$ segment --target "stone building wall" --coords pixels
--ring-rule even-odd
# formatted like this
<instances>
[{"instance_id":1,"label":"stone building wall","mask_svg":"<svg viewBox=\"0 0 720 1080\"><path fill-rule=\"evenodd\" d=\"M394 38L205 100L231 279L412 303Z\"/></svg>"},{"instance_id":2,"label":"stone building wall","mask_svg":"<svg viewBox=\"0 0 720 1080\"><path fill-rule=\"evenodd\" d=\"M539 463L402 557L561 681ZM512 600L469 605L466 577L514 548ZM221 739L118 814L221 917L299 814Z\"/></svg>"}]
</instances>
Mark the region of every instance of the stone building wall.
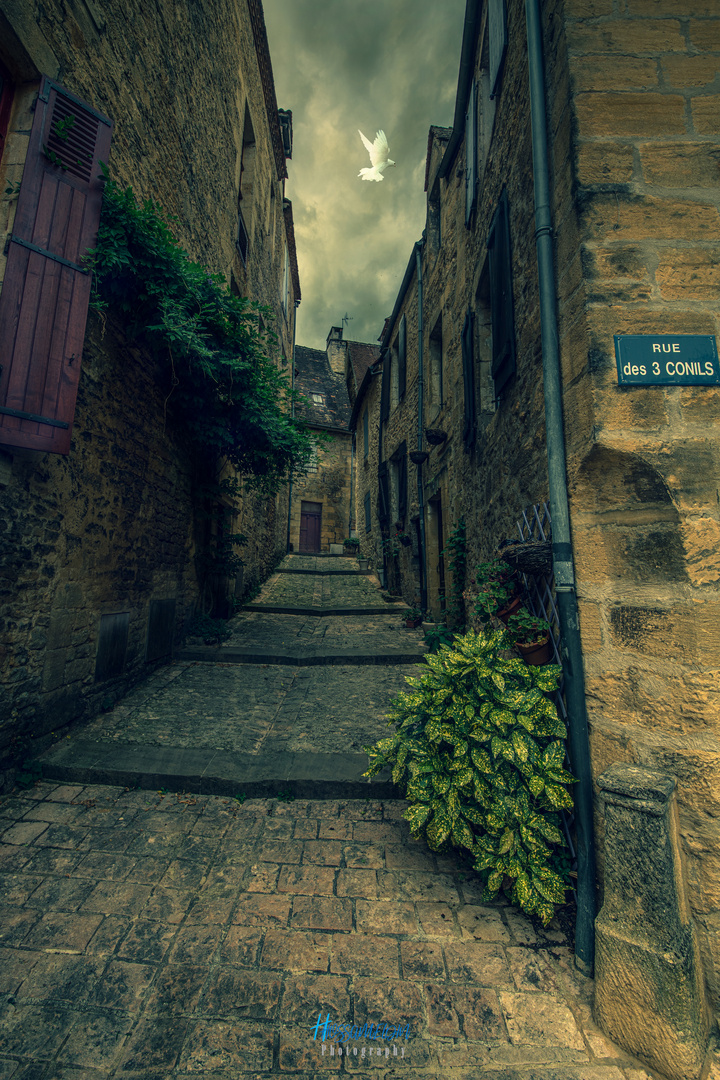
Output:
<instances>
[{"instance_id":1,"label":"stone building wall","mask_svg":"<svg viewBox=\"0 0 720 1080\"><path fill-rule=\"evenodd\" d=\"M0 446L1 609L0 614L0 755L5 765L18 760L63 723L97 712L169 655L193 611L203 608L194 558L202 530L192 492L193 452L182 429L165 410L169 374L162 364L125 341L122 324L110 312L106 321L89 317L70 453L65 457ZM26 6L0 0L0 59L17 84L6 152L0 164L0 192L21 177L33 102L44 72L115 122L109 172L121 186L131 185L139 199L153 198L178 219L172 227L193 260L225 276L233 291L269 305L263 322L279 336L278 362L291 356L295 307L300 298L290 205L284 198L285 163L260 3L124 3L48 2L35 14ZM247 564L237 584L243 590L266 576L286 548L287 491L272 499L246 494L233 528L249 538L240 553ZM0 199L0 249L13 222L14 199ZM237 248L239 189L249 238L244 261ZM128 634L123 662L108 667L106 643L121 648ZM224 581L218 587L227 595L236 583Z\"/></svg>"},{"instance_id":2,"label":"stone building wall","mask_svg":"<svg viewBox=\"0 0 720 1080\"><path fill-rule=\"evenodd\" d=\"M720 254L718 158L720 23L716 6L704 3L690 13L674 0L592 0L558 0L543 7L543 18L558 319L572 532L594 775L620 760L661 768L676 777L685 869L711 999L720 1007L720 919L718 697L720 498L717 493L720 387L618 387L613 334L717 334L720 303L715 272ZM520 510L548 497L524 4L508 0L508 49L495 106L481 93L478 107L477 202L468 226L465 221L466 134L464 89L459 85L454 133L432 128L427 171L428 215L422 254L425 375L442 342L443 384L442 406L425 383L424 424L448 433L423 466L430 610L441 613L437 595L439 545L462 514L467 524L468 572L515 531ZM504 185L508 195L517 370L497 401L493 401L487 236ZM387 364L403 313L407 323L407 392L383 427L382 458L387 461L404 439L409 450L417 445L417 277L410 269L383 339ZM474 313L475 444L465 446L461 334L468 308ZM398 566L402 592L409 601L418 590L418 577L405 553ZM477 82L482 82L481 36L468 46ZM366 392L377 430L380 406L379 385ZM486 25L484 4L472 4L479 32ZM598 859L602 884L602 817L597 813ZM362 408L354 410L357 441L362 437ZM409 466L409 500L415 498L414 466ZM370 460L377 474L377 436Z\"/></svg>"},{"instance_id":3,"label":"stone building wall","mask_svg":"<svg viewBox=\"0 0 720 1080\"><path fill-rule=\"evenodd\" d=\"M322 504L321 521L320 552L328 553L330 544L342 544L349 534L351 476L351 437L346 431L323 432L330 435L330 440L319 445L316 464L304 475L296 475L293 479L290 525L290 542L295 552L300 550L301 509L303 501ZM319 434L321 429L311 429Z\"/></svg>"},{"instance_id":4,"label":"stone building wall","mask_svg":"<svg viewBox=\"0 0 720 1080\"><path fill-rule=\"evenodd\" d=\"M580 0L566 0L564 42L558 42L558 60L569 76L570 94L558 86L554 116L567 146L574 131L574 177L565 179L564 211L571 216L571 183L576 183L575 224L568 230L558 209L558 267L567 267L561 321L563 373L566 386L566 424L570 438L571 512L595 775L618 760L661 768L678 779L678 802L690 901L698 927L705 972L716 1007L720 1006L720 807L720 701L717 691L720 638L720 503L718 496L720 387L664 386L618 388L613 343L614 334L718 334L720 314L717 267L720 262L720 124L720 12L712 2L686 8L668 1L633 0L621 16L609 2L594 5L591 17ZM570 423L575 411L585 422Z\"/></svg>"}]
</instances>

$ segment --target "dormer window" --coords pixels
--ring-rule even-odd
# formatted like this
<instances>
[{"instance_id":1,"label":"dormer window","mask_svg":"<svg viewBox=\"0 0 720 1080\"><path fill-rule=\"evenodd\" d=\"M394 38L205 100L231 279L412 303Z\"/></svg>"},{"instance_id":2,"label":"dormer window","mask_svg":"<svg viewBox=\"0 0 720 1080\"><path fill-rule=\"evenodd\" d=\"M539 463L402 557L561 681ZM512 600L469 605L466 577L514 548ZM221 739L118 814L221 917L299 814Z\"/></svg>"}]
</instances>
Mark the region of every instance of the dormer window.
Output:
<instances>
[{"instance_id":1,"label":"dormer window","mask_svg":"<svg viewBox=\"0 0 720 1080\"><path fill-rule=\"evenodd\" d=\"M311 399L314 404L321 405L325 405L325 396L320 393L311 393Z\"/></svg>"}]
</instances>

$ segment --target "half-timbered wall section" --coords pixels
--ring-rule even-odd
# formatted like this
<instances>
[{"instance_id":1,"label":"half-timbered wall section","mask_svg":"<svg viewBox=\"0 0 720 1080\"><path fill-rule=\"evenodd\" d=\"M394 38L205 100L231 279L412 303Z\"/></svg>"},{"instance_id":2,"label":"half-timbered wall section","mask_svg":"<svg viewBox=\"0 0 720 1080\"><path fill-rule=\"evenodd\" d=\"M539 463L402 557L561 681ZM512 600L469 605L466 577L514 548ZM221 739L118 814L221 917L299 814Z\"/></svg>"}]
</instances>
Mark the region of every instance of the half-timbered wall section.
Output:
<instances>
[{"instance_id":1,"label":"half-timbered wall section","mask_svg":"<svg viewBox=\"0 0 720 1080\"><path fill-rule=\"evenodd\" d=\"M264 324L278 335L278 362L291 358L296 306L300 299L291 207L284 190L292 130L289 112L279 119L261 2L107 0L50 0L38 6L0 0L0 615L0 770L69 721L107 707L156 663L166 662L193 613L214 596L201 597L195 559L201 526L193 499L191 446L166 409L167 372L124 337L122 321L110 310L103 320L87 312L90 281L82 257L95 240L102 194L99 161L108 162L111 178L174 215L177 238L193 260L224 276L232 290L272 309ZM246 535L240 579L214 583L226 608L234 590L244 591L268 573L286 545L287 492L273 498L245 496L233 530Z\"/></svg>"}]
</instances>

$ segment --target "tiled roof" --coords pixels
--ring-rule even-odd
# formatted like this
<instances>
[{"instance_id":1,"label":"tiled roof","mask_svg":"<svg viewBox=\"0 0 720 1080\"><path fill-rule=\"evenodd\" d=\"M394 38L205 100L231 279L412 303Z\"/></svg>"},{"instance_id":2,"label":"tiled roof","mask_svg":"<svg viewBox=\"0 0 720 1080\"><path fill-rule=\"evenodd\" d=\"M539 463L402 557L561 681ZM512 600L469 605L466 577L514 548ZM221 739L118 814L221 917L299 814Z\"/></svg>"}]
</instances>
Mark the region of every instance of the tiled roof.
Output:
<instances>
[{"instance_id":1,"label":"tiled roof","mask_svg":"<svg viewBox=\"0 0 720 1080\"><path fill-rule=\"evenodd\" d=\"M366 371L379 357L380 353L379 346L359 342L347 341L350 361L354 377L356 390L359 389Z\"/></svg>"},{"instance_id":2,"label":"tiled roof","mask_svg":"<svg viewBox=\"0 0 720 1080\"><path fill-rule=\"evenodd\" d=\"M284 198L283 203L283 209L288 247L288 254L293 287L294 300L299 303L301 296L294 229L294 225L292 209L292 204L290 200Z\"/></svg>"},{"instance_id":3,"label":"tiled roof","mask_svg":"<svg viewBox=\"0 0 720 1080\"><path fill-rule=\"evenodd\" d=\"M297 390L308 398L308 404L298 403L294 412L298 418L309 424L346 428L350 415L350 407L344 375L332 372L326 351L299 346L295 347L295 385ZM323 404L313 402L311 394L323 394Z\"/></svg>"}]
</instances>

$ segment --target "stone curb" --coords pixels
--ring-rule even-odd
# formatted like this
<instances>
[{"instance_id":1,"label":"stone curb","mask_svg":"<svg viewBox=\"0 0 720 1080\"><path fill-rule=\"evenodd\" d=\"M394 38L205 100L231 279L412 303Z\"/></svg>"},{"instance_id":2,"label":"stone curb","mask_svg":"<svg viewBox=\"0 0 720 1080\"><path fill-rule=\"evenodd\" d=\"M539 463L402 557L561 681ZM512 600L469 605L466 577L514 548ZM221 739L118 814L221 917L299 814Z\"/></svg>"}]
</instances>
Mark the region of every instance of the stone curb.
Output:
<instances>
[{"instance_id":1,"label":"stone curb","mask_svg":"<svg viewBox=\"0 0 720 1080\"><path fill-rule=\"evenodd\" d=\"M382 607L376 606L354 607L304 607L275 605L253 604L246 605L240 610L262 612L272 614L280 614L314 616L373 615L391 614L393 613L400 614L407 609L407 605L399 605L387 603Z\"/></svg>"},{"instance_id":2,"label":"stone curb","mask_svg":"<svg viewBox=\"0 0 720 1080\"><path fill-rule=\"evenodd\" d=\"M358 570L334 569L322 570L302 568L293 568L280 567L276 570L276 574L308 575L317 576L348 576L361 577L373 576L374 571L356 569Z\"/></svg>"},{"instance_id":3,"label":"stone curb","mask_svg":"<svg viewBox=\"0 0 720 1080\"><path fill-rule=\"evenodd\" d=\"M43 778L67 783L104 784L152 790L161 788L171 791L191 791L205 795L234 796L243 793L252 798L271 798L284 791L304 799L395 799L400 797L386 770L370 781L361 776L368 766L367 754L275 753L261 756L207 748L190 749L146 746L113 742L105 744L80 739L54 747L34 760L42 767Z\"/></svg>"},{"instance_id":4,"label":"stone curb","mask_svg":"<svg viewBox=\"0 0 720 1080\"><path fill-rule=\"evenodd\" d=\"M245 648L234 646L197 646L179 650L175 655L175 660L214 663L258 664L297 666L348 665L371 665L382 666L408 664L415 664L422 661L427 653L426 647L420 646L414 651L380 652L354 649L320 653L308 650L291 651L284 653L264 652L251 647Z\"/></svg>"}]
</instances>

